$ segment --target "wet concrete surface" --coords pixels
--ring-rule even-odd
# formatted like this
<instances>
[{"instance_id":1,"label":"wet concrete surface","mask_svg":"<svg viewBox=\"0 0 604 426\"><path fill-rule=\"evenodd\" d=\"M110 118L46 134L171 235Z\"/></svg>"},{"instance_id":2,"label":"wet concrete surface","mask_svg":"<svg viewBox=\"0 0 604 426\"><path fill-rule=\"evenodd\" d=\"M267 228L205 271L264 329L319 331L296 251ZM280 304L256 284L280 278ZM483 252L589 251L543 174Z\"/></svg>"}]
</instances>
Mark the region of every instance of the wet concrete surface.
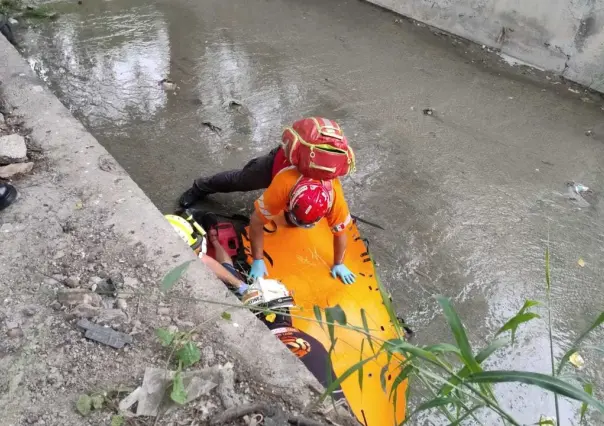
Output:
<instances>
[{"instance_id":1,"label":"wet concrete surface","mask_svg":"<svg viewBox=\"0 0 604 426\"><path fill-rule=\"evenodd\" d=\"M417 331L417 341L425 343L451 339L433 297L439 293L453 298L475 346L481 348L506 319L519 309L525 299L545 300L544 253L549 243L552 254L552 299L555 351L559 356L603 308L604 232L601 191L604 187L604 114L599 104L568 91L566 85L515 71L486 57L480 48L440 36L378 8L358 1L219 0L155 2L118 0L55 5L62 13L58 21L22 31L30 64L120 163L163 212L171 211L179 194L196 176L242 166L249 158L266 152L278 142L282 127L303 115L324 115L340 122L356 152L359 172L343 181L353 213L386 227L386 232L362 225L383 279L391 290L398 309ZM520 330L517 344L490 362L489 367L549 372L546 322L538 320ZM553 399L529 387L501 386L502 398L521 422L534 423L541 414L554 414ZM208 208L248 212L254 194L214 196ZM599 385L604 384L598 354L588 351L585 375ZM568 199L566 182L580 182L595 190L583 200ZM562 401L562 424L578 424L578 405ZM163 91L157 82L170 77L179 87L175 92ZM435 109L432 117L421 113L426 106ZM601 333L590 342L601 345ZM423 419L416 424L439 424ZM204 122L220 127L214 132ZM604 421L593 416L591 425Z\"/></svg>"}]
</instances>

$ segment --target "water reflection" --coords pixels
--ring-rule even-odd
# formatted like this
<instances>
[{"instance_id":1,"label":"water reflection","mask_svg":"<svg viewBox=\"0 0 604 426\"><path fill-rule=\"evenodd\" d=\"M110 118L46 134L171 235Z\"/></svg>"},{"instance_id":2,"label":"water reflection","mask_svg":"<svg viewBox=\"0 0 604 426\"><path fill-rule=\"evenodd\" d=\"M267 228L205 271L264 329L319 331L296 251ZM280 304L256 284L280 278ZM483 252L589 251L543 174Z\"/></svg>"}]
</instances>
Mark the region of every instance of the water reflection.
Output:
<instances>
[{"instance_id":1,"label":"water reflection","mask_svg":"<svg viewBox=\"0 0 604 426\"><path fill-rule=\"evenodd\" d=\"M148 120L166 104L168 94L159 88L157 82L169 72L170 41L162 13L151 6L132 8L128 11L115 14L110 10L98 16L75 13L65 14L53 25L43 26L41 30L30 30L27 35L29 46L35 47L28 56L28 61L34 70L63 95L61 99L88 127L97 128L125 126L133 120Z\"/></svg>"}]
</instances>

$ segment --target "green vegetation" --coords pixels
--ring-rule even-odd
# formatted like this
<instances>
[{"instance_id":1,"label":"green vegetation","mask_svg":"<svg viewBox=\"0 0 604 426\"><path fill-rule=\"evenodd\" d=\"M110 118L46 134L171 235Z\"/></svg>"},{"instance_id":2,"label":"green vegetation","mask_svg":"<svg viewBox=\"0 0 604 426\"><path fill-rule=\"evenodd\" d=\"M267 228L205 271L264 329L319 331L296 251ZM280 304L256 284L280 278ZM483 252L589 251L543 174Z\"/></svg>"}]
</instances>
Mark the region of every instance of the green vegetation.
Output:
<instances>
[{"instance_id":1,"label":"green vegetation","mask_svg":"<svg viewBox=\"0 0 604 426\"><path fill-rule=\"evenodd\" d=\"M387 366L383 367L380 377L383 390L392 399L395 412L398 392L407 391L407 402L413 395L419 401L408 414L402 424L407 423L420 413L431 410L443 418L440 424L461 425L470 419L479 424L483 424L478 417L481 411L486 410L496 414L507 425L521 425L518 421L500 405L492 385L499 383L520 383L538 387L552 394L556 407L556 417L552 420L547 418L535 419L536 424L560 425L558 398L561 396L579 402L582 422L589 408L604 412L604 404L593 397L593 385L576 374L561 375L565 367L579 351L585 338L604 323L604 312L599 314L588 329L581 334L559 361L554 358L550 302L551 280L549 257L549 250L545 251L546 304L528 299L515 315L503 324L489 343L478 351L471 346L466 329L449 299L439 296L437 300L455 343L443 343L425 346L416 345L407 341L404 326L398 319L390 297L381 283L379 284L383 299L396 333L396 338L385 341L374 335L368 326L365 313L361 311L362 327L348 324L345 312L338 306L323 309L317 306L313 308L315 319L322 327L326 324L331 343L328 353L332 353L338 342L334 331L336 327L345 327L360 333L365 337L361 348L370 347L372 355L364 358L362 349L360 359L327 388L321 399L325 400L344 381L358 379L358 385L363 388L363 365L385 354L388 360L395 360L398 373L387 390L386 382ZM533 310L542 306L547 312L546 322L549 334L551 374L546 374L524 371L484 370L484 362L500 349L515 344L515 338L520 325L542 318ZM184 365L190 365L198 356L183 349L188 341L181 335L168 335L158 330L158 335L164 346L172 346L177 355L179 370ZM188 263L175 268L167 274L161 285L162 291L169 291L187 269ZM175 379L172 399L178 402L182 397ZM204 301L227 306L238 307L211 301ZM182 350L184 357L178 358Z\"/></svg>"},{"instance_id":2,"label":"green vegetation","mask_svg":"<svg viewBox=\"0 0 604 426\"><path fill-rule=\"evenodd\" d=\"M11 17L29 19L56 19L58 16L57 12L53 11L49 6L24 6L21 0L0 0L0 14L7 15Z\"/></svg>"}]
</instances>

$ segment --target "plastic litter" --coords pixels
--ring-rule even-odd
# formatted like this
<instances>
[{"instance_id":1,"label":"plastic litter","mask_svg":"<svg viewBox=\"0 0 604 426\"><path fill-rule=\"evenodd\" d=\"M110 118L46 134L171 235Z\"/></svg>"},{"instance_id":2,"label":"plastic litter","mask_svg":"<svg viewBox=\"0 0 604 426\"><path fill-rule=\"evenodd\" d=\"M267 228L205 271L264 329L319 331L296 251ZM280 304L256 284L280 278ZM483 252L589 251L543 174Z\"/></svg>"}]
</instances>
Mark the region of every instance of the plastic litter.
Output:
<instances>
[{"instance_id":1,"label":"plastic litter","mask_svg":"<svg viewBox=\"0 0 604 426\"><path fill-rule=\"evenodd\" d=\"M584 267L585 265L585 261L581 258L579 258L577 262L580 267Z\"/></svg>"},{"instance_id":2,"label":"plastic litter","mask_svg":"<svg viewBox=\"0 0 604 426\"><path fill-rule=\"evenodd\" d=\"M575 367L580 370L584 367L585 363L585 361L581 355L577 352L574 352L569 358L569 362Z\"/></svg>"},{"instance_id":3,"label":"plastic litter","mask_svg":"<svg viewBox=\"0 0 604 426\"><path fill-rule=\"evenodd\" d=\"M158 82L158 84L163 90L168 91L173 91L177 89L177 86L175 82L169 79L163 79Z\"/></svg>"},{"instance_id":4,"label":"plastic litter","mask_svg":"<svg viewBox=\"0 0 604 426\"><path fill-rule=\"evenodd\" d=\"M541 415L539 421L538 425L541 426L556 426L556 423L554 418L543 415Z\"/></svg>"},{"instance_id":5,"label":"plastic litter","mask_svg":"<svg viewBox=\"0 0 604 426\"><path fill-rule=\"evenodd\" d=\"M579 183L574 185L574 190L579 194L584 192L589 191L589 187L586 186L582 184Z\"/></svg>"},{"instance_id":6,"label":"plastic litter","mask_svg":"<svg viewBox=\"0 0 604 426\"><path fill-rule=\"evenodd\" d=\"M424 116L425 115L429 115L430 116L434 115L434 110L431 108L427 108L423 109L423 111Z\"/></svg>"},{"instance_id":7,"label":"plastic litter","mask_svg":"<svg viewBox=\"0 0 604 426\"><path fill-rule=\"evenodd\" d=\"M590 188L580 183L568 182L567 185L567 192L565 195L565 197L576 202L579 207L589 207L590 203L582 196L591 192Z\"/></svg>"}]
</instances>

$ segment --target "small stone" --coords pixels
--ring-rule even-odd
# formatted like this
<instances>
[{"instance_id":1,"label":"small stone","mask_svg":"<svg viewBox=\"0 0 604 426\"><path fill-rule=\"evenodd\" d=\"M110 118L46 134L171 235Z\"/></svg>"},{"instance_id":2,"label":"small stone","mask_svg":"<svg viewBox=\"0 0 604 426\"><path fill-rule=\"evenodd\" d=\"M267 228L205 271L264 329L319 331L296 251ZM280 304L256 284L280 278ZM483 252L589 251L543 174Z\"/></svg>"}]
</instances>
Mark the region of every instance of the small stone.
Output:
<instances>
[{"instance_id":1,"label":"small stone","mask_svg":"<svg viewBox=\"0 0 604 426\"><path fill-rule=\"evenodd\" d=\"M169 316L170 314L170 309L166 307L161 307L157 309L157 314L161 316Z\"/></svg>"},{"instance_id":2,"label":"small stone","mask_svg":"<svg viewBox=\"0 0 604 426\"><path fill-rule=\"evenodd\" d=\"M124 311L128 308L127 303L124 299L119 299L118 297L115 304L116 308L121 310Z\"/></svg>"},{"instance_id":3,"label":"small stone","mask_svg":"<svg viewBox=\"0 0 604 426\"><path fill-rule=\"evenodd\" d=\"M13 328L8 330L7 333L8 337L14 338L21 337L23 336L23 332L21 328L17 327L18 328Z\"/></svg>"},{"instance_id":4,"label":"small stone","mask_svg":"<svg viewBox=\"0 0 604 426\"><path fill-rule=\"evenodd\" d=\"M38 310L38 307L34 305L30 305L23 308L22 311L23 314L30 317L35 315Z\"/></svg>"},{"instance_id":5,"label":"small stone","mask_svg":"<svg viewBox=\"0 0 604 426\"><path fill-rule=\"evenodd\" d=\"M13 163L22 162L27 160L27 149L25 139L21 135L15 134L0 137L0 164L4 165Z\"/></svg>"},{"instance_id":6,"label":"small stone","mask_svg":"<svg viewBox=\"0 0 604 426\"><path fill-rule=\"evenodd\" d=\"M85 303L84 303L77 306L71 311L69 315L76 318L92 318L101 315L101 309L90 305Z\"/></svg>"},{"instance_id":7,"label":"small stone","mask_svg":"<svg viewBox=\"0 0 604 426\"><path fill-rule=\"evenodd\" d=\"M98 307L101 305L102 299L100 295L91 292L87 290L77 288L75 289L63 289L59 291L57 295L57 299L61 304L65 305L74 306L82 304L88 304L92 306Z\"/></svg>"},{"instance_id":8,"label":"small stone","mask_svg":"<svg viewBox=\"0 0 604 426\"><path fill-rule=\"evenodd\" d=\"M179 331L178 327L174 325L171 325L166 328L168 332L173 334L178 332Z\"/></svg>"},{"instance_id":9,"label":"small stone","mask_svg":"<svg viewBox=\"0 0 604 426\"><path fill-rule=\"evenodd\" d=\"M11 223L5 223L0 226L0 233L7 233L13 231L14 227Z\"/></svg>"},{"instance_id":10,"label":"small stone","mask_svg":"<svg viewBox=\"0 0 604 426\"><path fill-rule=\"evenodd\" d=\"M192 328L196 325L193 322L184 320L180 320L179 318L174 318L174 321L179 328Z\"/></svg>"},{"instance_id":11,"label":"small stone","mask_svg":"<svg viewBox=\"0 0 604 426\"><path fill-rule=\"evenodd\" d=\"M19 327L19 323L14 321L7 321L6 324L6 328L9 329L14 329Z\"/></svg>"},{"instance_id":12,"label":"small stone","mask_svg":"<svg viewBox=\"0 0 604 426\"><path fill-rule=\"evenodd\" d=\"M109 280L114 287L120 287L120 288L124 286L124 278L122 274L118 272L110 274L109 279Z\"/></svg>"},{"instance_id":13,"label":"small stone","mask_svg":"<svg viewBox=\"0 0 604 426\"><path fill-rule=\"evenodd\" d=\"M65 285L66 285L71 288L76 288L80 285L80 281L78 277L74 276L70 276L64 280Z\"/></svg>"},{"instance_id":14,"label":"small stone","mask_svg":"<svg viewBox=\"0 0 604 426\"><path fill-rule=\"evenodd\" d=\"M131 277L127 276L125 277L124 278L124 286L126 287L135 288L139 286L139 283L138 279Z\"/></svg>"},{"instance_id":15,"label":"small stone","mask_svg":"<svg viewBox=\"0 0 604 426\"><path fill-rule=\"evenodd\" d=\"M19 21L14 18L12 18L12 17L8 19L8 23L11 25L18 25L19 23Z\"/></svg>"},{"instance_id":16,"label":"small stone","mask_svg":"<svg viewBox=\"0 0 604 426\"><path fill-rule=\"evenodd\" d=\"M58 311L60 310L62 306L60 302L56 301L54 301L54 302L50 304L50 306L53 310Z\"/></svg>"},{"instance_id":17,"label":"small stone","mask_svg":"<svg viewBox=\"0 0 604 426\"><path fill-rule=\"evenodd\" d=\"M115 324L119 324L123 323L127 321L127 315L122 311L118 309L107 309L102 311L97 320L97 323L103 325Z\"/></svg>"},{"instance_id":18,"label":"small stone","mask_svg":"<svg viewBox=\"0 0 604 426\"><path fill-rule=\"evenodd\" d=\"M53 259L56 260L60 259L65 256L65 255L64 251L60 250L53 256Z\"/></svg>"},{"instance_id":19,"label":"small stone","mask_svg":"<svg viewBox=\"0 0 604 426\"><path fill-rule=\"evenodd\" d=\"M52 277L54 280L60 283L64 282L66 279L67 278L63 275L59 274L54 274Z\"/></svg>"}]
</instances>

